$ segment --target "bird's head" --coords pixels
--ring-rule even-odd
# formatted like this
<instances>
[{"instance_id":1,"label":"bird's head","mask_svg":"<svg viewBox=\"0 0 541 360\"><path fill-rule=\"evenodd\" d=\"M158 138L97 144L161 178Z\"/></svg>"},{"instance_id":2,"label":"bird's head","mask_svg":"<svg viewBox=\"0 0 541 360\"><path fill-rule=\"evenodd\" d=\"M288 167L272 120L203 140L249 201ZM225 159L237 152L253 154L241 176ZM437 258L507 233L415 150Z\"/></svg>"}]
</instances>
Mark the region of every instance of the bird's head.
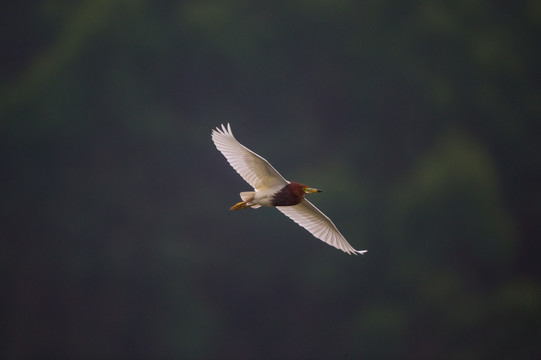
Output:
<instances>
[{"instance_id":1,"label":"bird's head","mask_svg":"<svg viewBox=\"0 0 541 360\"><path fill-rule=\"evenodd\" d=\"M305 186L304 188L303 186L303 191L305 194L316 193L322 192L322 190L317 189Z\"/></svg>"}]
</instances>

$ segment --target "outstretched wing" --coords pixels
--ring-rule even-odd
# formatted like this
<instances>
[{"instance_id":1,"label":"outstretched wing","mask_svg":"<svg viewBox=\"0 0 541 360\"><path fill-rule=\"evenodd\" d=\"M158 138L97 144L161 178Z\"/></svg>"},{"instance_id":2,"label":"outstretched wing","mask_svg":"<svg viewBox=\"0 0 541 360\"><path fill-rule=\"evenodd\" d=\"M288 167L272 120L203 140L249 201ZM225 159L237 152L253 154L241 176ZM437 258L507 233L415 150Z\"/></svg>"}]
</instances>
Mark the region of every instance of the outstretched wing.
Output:
<instances>
[{"instance_id":1,"label":"outstretched wing","mask_svg":"<svg viewBox=\"0 0 541 360\"><path fill-rule=\"evenodd\" d=\"M225 157L230 164L241 176L248 183L257 191L268 188L280 185L285 185L289 182L283 178L266 160L239 143L233 135L230 125L227 123L227 128L223 125L219 128L212 130L212 139L216 147Z\"/></svg>"},{"instance_id":2,"label":"outstretched wing","mask_svg":"<svg viewBox=\"0 0 541 360\"><path fill-rule=\"evenodd\" d=\"M317 238L336 248L341 250L349 254L364 254L367 250L356 250L350 245L331 220L312 204L308 200L304 199L300 204L292 206L283 206L276 208L295 222L307 230Z\"/></svg>"}]
</instances>

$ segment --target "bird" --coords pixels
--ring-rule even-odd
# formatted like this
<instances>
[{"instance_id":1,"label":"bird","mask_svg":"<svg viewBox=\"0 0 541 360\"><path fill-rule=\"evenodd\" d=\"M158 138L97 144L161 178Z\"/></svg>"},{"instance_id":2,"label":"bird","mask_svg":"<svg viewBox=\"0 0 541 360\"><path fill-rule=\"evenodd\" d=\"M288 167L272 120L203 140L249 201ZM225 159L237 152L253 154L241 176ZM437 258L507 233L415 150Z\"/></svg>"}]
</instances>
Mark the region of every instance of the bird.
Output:
<instances>
[{"instance_id":1,"label":"bird","mask_svg":"<svg viewBox=\"0 0 541 360\"><path fill-rule=\"evenodd\" d=\"M334 247L343 251L348 254L364 254L368 250L356 250L352 247L330 219L304 197L304 195L323 192L321 190L299 183L287 180L265 159L241 144L234 136L229 122L226 128L223 124L212 131L212 139L216 147L224 156L229 163L254 190L239 193L242 201L232 206L229 210L239 210L249 208L256 209L262 207L274 207L302 227L309 231L313 236Z\"/></svg>"}]
</instances>

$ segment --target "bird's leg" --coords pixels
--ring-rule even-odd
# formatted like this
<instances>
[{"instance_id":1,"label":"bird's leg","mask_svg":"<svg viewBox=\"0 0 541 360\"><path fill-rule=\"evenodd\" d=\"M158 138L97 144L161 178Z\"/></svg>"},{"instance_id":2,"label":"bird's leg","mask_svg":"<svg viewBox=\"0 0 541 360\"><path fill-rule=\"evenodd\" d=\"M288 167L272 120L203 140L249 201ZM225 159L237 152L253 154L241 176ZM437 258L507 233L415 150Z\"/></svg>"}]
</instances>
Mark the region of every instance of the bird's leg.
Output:
<instances>
[{"instance_id":1,"label":"bird's leg","mask_svg":"<svg viewBox=\"0 0 541 360\"><path fill-rule=\"evenodd\" d=\"M229 209L232 210L238 210L248 208L251 206L249 205L247 205L246 202L242 201L234 205Z\"/></svg>"}]
</instances>

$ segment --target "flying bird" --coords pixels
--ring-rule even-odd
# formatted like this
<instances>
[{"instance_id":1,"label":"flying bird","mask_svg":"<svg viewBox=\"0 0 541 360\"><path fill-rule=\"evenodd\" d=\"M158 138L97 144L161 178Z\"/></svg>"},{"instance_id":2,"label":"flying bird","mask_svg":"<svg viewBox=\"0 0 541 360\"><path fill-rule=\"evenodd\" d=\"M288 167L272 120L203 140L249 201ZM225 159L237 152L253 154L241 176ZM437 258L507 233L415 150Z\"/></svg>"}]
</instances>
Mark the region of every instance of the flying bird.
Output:
<instances>
[{"instance_id":1,"label":"flying bird","mask_svg":"<svg viewBox=\"0 0 541 360\"><path fill-rule=\"evenodd\" d=\"M242 201L232 206L229 210L238 210L248 208L256 209L262 206L269 207L275 207L299 225L309 231L312 235L328 244L349 254L364 254L367 250L356 250L350 245L331 220L305 198L306 194L322 192L320 190L295 182L287 180L274 169L269 162L244 146L236 140L228 123L226 128L222 123L221 128L217 128L212 131L212 139L216 147L225 157L230 164L254 190L239 193Z\"/></svg>"}]
</instances>

